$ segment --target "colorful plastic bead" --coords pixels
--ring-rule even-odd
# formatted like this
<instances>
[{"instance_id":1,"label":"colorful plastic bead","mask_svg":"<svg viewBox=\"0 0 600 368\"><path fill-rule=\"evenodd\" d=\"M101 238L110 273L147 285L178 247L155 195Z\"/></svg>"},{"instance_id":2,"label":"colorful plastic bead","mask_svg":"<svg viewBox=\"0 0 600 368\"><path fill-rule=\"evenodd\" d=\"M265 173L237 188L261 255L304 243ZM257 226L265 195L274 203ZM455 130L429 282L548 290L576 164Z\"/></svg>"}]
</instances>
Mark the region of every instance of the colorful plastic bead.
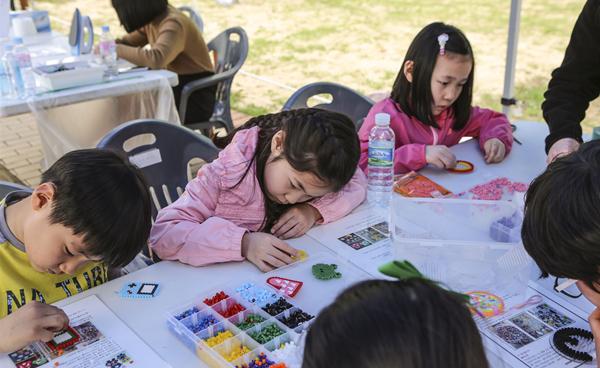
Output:
<instances>
[{"instance_id":1,"label":"colorful plastic bead","mask_svg":"<svg viewBox=\"0 0 600 368\"><path fill-rule=\"evenodd\" d=\"M196 333L205 329L211 325L218 323L218 322L215 317L211 316L213 315L209 315L202 318L196 323L192 323L190 327L190 330L194 333Z\"/></svg>"},{"instance_id":2,"label":"colorful plastic bead","mask_svg":"<svg viewBox=\"0 0 600 368\"><path fill-rule=\"evenodd\" d=\"M280 319L283 324L290 328L295 328L301 324L305 322L309 321L315 317L299 309L289 315L289 317L285 318L285 317Z\"/></svg>"},{"instance_id":3,"label":"colorful plastic bead","mask_svg":"<svg viewBox=\"0 0 600 368\"><path fill-rule=\"evenodd\" d=\"M219 301L227 299L230 296L225 293L226 292L220 291L210 298L208 298L204 299L204 303L208 305L209 306L211 306L219 302Z\"/></svg>"},{"instance_id":4,"label":"colorful plastic bead","mask_svg":"<svg viewBox=\"0 0 600 368\"><path fill-rule=\"evenodd\" d=\"M274 338L284 333L285 332L274 323L269 325L268 325L261 329L262 330L252 332L248 332L248 335L256 341L261 344L266 343L270 341Z\"/></svg>"},{"instance_id":5,"label":"colorful plastic bead","mask_svg":"<svg viewBox=\"0 0 600 368\"><path fill-rule=\"evenodd\" d=\"M175 316L175 319L180 320L184 319L200 311L199 310L196 306L193 307Z\"/></svg>"},{"instance_id":6,"label":"colorful plastic bead","mask_svg":"<svg viewBox=\"0 0 600 368\"><path fill-rule=\"evenodd\" d=\"M240 345L240 346L233 349L228 353L222 356L229 362L233 361L237 359L250 352L250 349L246 346L244 345Z\"/></svg>"},{"instance_id":7,"label":"colorful plastic bead","mask_svg":"<svg viewBox=\"0 0 600 368\"><path fill-rule=\"evenodd\" d=\"M286 310L292 307L294 307L282 297L280 297L276 302L269 304L268 304L264 307L262 309L271 315L274 316L281 313Z\"/></svg>"},{"instance_id":8,"label":"colorful plastic bead","mask_svg":"<svg viewBox=\"0 0 600 368\"><path fill-rule=\"evenodd\" d=\"M244 320L243 322L237 324L236 327L240 328L242 330L246 330L260 323L265 321L265 318L257 314L248 314Z\"/></svg>"},{"instance_id":9,"label":"colorful plastic bead","mask_svg":"<svg viewBox=\"0 0 600 368\"><path fill-rule=\"evenodd\" d=\"M228 330L224 331L221 331L216 335L207 339L205 339L206 344L210 347L220 344L226 340L234 336L232 332Z\"/></svg>"}]
</instances>

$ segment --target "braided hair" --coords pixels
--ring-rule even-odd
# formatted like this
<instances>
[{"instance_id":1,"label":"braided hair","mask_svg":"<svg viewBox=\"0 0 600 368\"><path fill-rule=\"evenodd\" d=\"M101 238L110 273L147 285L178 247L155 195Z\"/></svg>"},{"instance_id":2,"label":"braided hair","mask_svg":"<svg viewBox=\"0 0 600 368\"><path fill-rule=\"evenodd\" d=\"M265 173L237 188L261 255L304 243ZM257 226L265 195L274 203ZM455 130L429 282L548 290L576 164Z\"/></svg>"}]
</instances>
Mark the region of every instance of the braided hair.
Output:
<instances>
[{"instance_id":1,"label":"braided hair","mask_svg":"<svg viewBox=\"0 0 600 368\"><path fill-rule=\"evenodd\" d=\"M313 108L308 108L280 112L254 117L247 122L224 137L214 137L213 140L217 147L224 148L238 131L248 129L256 126L260 128L256 150L244 174L236 185L239 185L250 169L255 163L257 179L265 199L265 218L261 227L261 231L269 231L274 222L293 204L279 204L269 198L266 188L264 174L266 165L271 154L271 142L274 135L280 131L284 131L283 153L274 160L285 158L294 169L300 172L309 172L313 174L331 188L333 192L337 192L350 181L356 169L360 154L359 142L353 122L345 115L339 113Z\"/></svg>"}]
</instances>

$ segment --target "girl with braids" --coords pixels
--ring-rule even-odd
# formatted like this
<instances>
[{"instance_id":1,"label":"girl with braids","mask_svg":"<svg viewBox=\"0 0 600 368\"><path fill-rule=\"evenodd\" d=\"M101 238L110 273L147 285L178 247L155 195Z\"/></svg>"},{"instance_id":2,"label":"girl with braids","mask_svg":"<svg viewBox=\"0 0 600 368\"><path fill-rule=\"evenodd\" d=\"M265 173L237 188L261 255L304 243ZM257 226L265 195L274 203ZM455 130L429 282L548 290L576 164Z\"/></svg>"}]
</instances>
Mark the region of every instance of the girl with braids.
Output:
<instances>
[{"instance_id":1,"label":"girl with braids","mask_svg":"<svg viewBox=\"0 0 600 368\"><path fill-rule=\"evenodd\" d=\"M282 240L303 235L316 223L326 223L341 218L361 203L366 195L366 177L357 166L360 154L359 143L352 121L344 115L317 109L300 109L255 117L225 137L214 139L216 145L223 149L216 160L203 166L179 199L159 212L151 232L150 243L157 255L163 259L176 260L192 265L199 266L219 262L248 260L265 272L292 262L298 251Z\"/></svg>"}]
</instances>

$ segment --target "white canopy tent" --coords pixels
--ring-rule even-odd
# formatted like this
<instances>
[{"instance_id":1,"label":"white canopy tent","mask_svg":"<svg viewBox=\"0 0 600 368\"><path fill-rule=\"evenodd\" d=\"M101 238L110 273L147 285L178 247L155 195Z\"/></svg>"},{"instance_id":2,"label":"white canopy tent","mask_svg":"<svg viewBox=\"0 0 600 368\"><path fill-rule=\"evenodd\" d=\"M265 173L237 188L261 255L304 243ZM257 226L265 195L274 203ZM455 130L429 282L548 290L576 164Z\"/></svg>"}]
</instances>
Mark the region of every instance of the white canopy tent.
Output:
<instances>
[{"instance_id":1,"label":"white canopy tent","mask_svg":"<svg viewBox=\"0 0 600 368\"><path fill-rule=\"evenodd\" d=\"M503 95L501 101L503 108L503 113L508 115L511 106L516 104L516 100L514 94L514 85L516 61L520 21L521 6L522 0L511 0L511 6L509 22L509 27L506 58Z\"/></svg>"}]
</instances>

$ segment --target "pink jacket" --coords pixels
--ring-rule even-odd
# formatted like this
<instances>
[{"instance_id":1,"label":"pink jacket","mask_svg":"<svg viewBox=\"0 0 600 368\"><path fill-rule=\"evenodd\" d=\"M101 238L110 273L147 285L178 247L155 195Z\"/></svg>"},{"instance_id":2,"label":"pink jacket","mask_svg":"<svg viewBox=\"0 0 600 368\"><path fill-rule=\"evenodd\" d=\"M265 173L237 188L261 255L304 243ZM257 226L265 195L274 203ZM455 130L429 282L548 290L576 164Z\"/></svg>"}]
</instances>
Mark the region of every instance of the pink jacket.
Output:
<instances>
[{"instance_id":1,"label":"pink jacket","mask_svg":"<svg viewBox=\"0 0 600 368\"><path fill-rule=\"evenodd\" d=\"M451 146L457 144L463 136L478 137L481 150L483 151L484 143L491 138L498 138L504 143L507 156L511 149L513 140L511 127L505 115L491 110L475 107L471 108L471 116L464 128L459 131L450 130L454 121L452 111L446 110L436 120L441 129L436 129L430 126L426 125L404 113L394 101L389 97L374 105L370 110L358 134L361 145L361 155L359 163L360 168L366 171L368 162L368 146L369 134L374 125L376 113L385 112L391 116L390 125L395 134L394 169L396 174L420 169L427 165L425 151L425 145L442 145Z\"/></svg>"},{"instance_id":2,"label":"pink jacket","mask_svg":"<svg viewBox=\"0 0 600 368\"><path fill-rule=\"evenodd\" d=\"M237 187L236 185L245 172L249 162L253 156L257 145L259 128L255 127L237 132L230 144L221 152L216 160L202 167L199 171L196 178L189 182L183 195L173 203L159 212L152 228L149 241L153 249L161 259L178 260L187 264L198 266L220 262L244 260L241 254L241 240L246 231L258 231L265 215L263 194L255 174L254 164ZM366 177L358 167L350 182L337 193L331 193L308 202L319 211L323 218L322 223L331 222L346 215L363 201L366 195Z\"/></svg>"}]
</instances>

